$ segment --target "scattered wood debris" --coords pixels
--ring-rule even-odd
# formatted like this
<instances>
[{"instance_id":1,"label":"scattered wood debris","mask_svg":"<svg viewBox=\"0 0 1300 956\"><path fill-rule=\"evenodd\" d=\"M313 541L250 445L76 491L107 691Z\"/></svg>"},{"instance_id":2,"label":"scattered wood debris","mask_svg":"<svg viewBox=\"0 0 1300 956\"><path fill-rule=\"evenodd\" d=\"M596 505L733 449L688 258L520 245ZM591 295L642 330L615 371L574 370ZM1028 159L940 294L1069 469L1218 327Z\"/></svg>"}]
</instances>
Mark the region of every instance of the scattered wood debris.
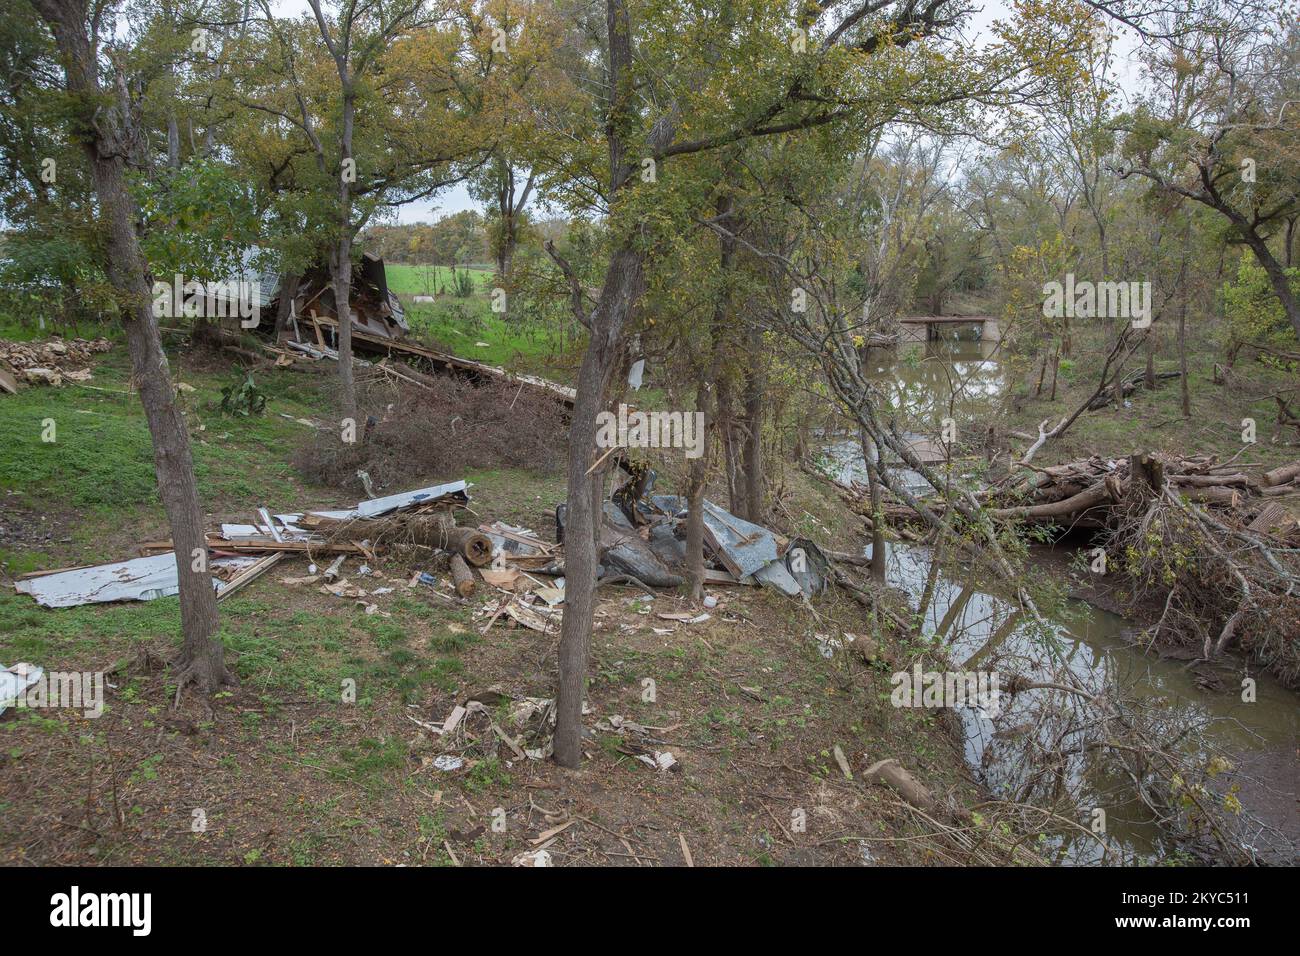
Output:
<instances>
[{"instance_id":1,"label":"scattered wood debris","mask_svg":"<svg viewBox=\"0 0 1300 956\"><path fill-rule=\"evenodd\" d=\"M91 380L92 374L89 368L93 355L111 350L111 343L105 338L89 340L78 338L69 341L58 338L53 338L44 342L13 342L0 340L0 394L15 394L21 384L40 386L62 387L66 382L85 382Z\"/></svg>"}]
</instances>

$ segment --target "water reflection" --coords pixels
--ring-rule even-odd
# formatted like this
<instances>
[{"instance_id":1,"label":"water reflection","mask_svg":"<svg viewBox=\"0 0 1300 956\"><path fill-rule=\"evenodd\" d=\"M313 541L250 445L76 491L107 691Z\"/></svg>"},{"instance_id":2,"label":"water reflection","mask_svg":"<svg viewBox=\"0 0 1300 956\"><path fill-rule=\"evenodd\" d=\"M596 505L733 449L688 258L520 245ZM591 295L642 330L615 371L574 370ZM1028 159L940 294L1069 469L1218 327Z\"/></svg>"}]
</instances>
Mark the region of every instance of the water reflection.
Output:
<instances>
[{"instance_id":1,"label":"water reflection","mask_svg":"<svg viewBox=\"0 0 1300 956\"><path fill-rule=\"evenodd\" d=\"M1070 601L1063 612L1052 616L1050 637L1030 626L1018 605L971 580L961 569L942 568L936 572L922 624L922 634L941 647L956 668L969 671L998 671L1005 678L1012 674L1043 680L1063 663L1086 687L1105 688L1157 704L1162 739L1173 739L1190 725L1207 730L1220 747L1237 750L1293 746L1299 729L1293 696L1269 680L1260 681L1258 701L1246 705L1235 696L1203 691L1180 663L1144 654L1125 638L1131 628L1123 618L1079 601ZM1019 802L1051 802L1055 776L1041 773L1043 748L1062 745L1068 750L1083 738L1070 728L1073 715L1044 719L1041 695L1031 692L1006 700L993 720L972 706L957 710L965 731L965 758L994 795ZM1121 858L1159 857L1170 850L1163 834L1133 794L1127 777L1118 776L1097 750L1083 750L1063 766L1067 791L1083 797L1083 804L1107 810L1107 832ZM916 608L926 590L933 552L925 546L892 545L887 560L887 582L907 592ZM1067 834L1048 843L1066 862L1101 863L1104 854L1096 841L1082 834Z\"/></svg>"},{"instance_id":2,"label":"water reflection","mask_svg":"<svg viewBox=\"0 0 1300 956\"><path fill-rule=\"evenodd\" d=\"M1300 724L1293 694L1259 676L1256 702L1244 704L1236 694L1202 690L1181 662L1162 659L1131 646L1126 620L1077 600L1050 616L1049 633L1029 625L1018 605L949 561L931 572L932 552L928 547L893 544L887 559L887 581L908 593L915 608L929 589L922 630L962 670L992 670L1044 681L1064 666L1087 686L1152 703L1160 739L1175 740L1191 725L1203 731L1217 746L1234 752L1293 755ZM1163 857L1172 847L1136 798L1130 780L1083 743L1077 714L1041 712L1042 696L1032 692L1012 698L993 719L972 707L959 710L965 733L966 759L993 793L1002 799L1050 805L1065 790L1083 798L1081 805L1105 808L1112 863ZM943 417L953 416L962 427L989 417L1010 387L997 344L952 337L919 345L869 351L868 373L892 405L900 430L909 438L935 434ZM867 482L860 443L849 438L827 443L823 450L843 483ZM1099 843L1081 832L1057 837L1045 847L1073 864L1103 862ZM1075 751L1063 765L1043 771L1043 754L1047 749ZM916 491L928 488L918 474L900 469L900 477ZM1242 839L1264 849L1262 835L1243 832ZM1249 793L1243 789L1242 801L1250 811ZM1026 574L1042 574L1031 562Z\"/></svg>"},{"instance_id":3,"label":"water reflection","mask_svg":"<svg viewBox=\"0 0 1300 956\"><path fill-rule=\"evenodd\" d=\"M865 366L867 377L883 391L891 408L899 417L901 426L923 432L937 432L941 418L952 416L961 424L987 418L1008 391L1009 382L1001 358L1000 344L962 337L946 337L920 344L868 350Z\"/></svg>"}]
</instances>

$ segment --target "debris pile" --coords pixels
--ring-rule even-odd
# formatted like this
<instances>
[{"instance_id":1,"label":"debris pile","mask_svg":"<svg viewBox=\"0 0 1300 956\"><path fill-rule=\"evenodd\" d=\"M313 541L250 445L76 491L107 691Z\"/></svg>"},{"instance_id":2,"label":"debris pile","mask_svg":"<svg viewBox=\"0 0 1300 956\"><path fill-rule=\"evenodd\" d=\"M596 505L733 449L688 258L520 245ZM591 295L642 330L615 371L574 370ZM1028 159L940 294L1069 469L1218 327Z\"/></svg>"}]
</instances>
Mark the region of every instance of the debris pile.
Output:
<instances>
[{"instance_id":1,"label":"debris pile","mask_svg":"<svg viewBox=\"0 0 1300 956\"><path fill-rule=\"evenodd\" d=\"M471 528L456 525L457 512L468 511L468 484L463 480L365 500L349 509L276 514L261 506L249 523L223 523L206 537L214 586L221 601L260 576L289 554L308 558L308 574L282 577L284 586L315 586L321 593L356 603L368 615L388 615L374 598L405 588L418 588L448 605L462 605L485 585L492 596L475 611L484 634L500 621L548 635L559 632L565 589L562 543L548 543L530 529L494 520ZM806 599L825 589L831 573L827 558L810 540L786 538L705 502L706 584L759 585ZM675 587L683 582L685 500L677 496L631 497L621 489L604 508L599 582L638 585L654 599L653 587ZM167 539L141 542L141 557L100 565L26 574L16 584L17 589L49 608L125 600L150 600L179 593L179 577L173 543ZM708 621L709 612L659 614L681 625ZM411 569L391 578L378 568L380 556ZM556 509L562 542L564 505ZM717 608L718 598L708 594L705 607Z\"/></svg>"},{"instance_id":2,"label":"debris pile","mask_svg":"<svg viewBox=\"0 0 1300 956\"><path fill-rule=\"evenodd\" d=\"M1223 463L1214 455L1172 456L1136 454L1123 458L1092 457L1050 466L1029 468L1027 474L1013 475L975 494L994 517L1004 520L1083 529L1112 529L1124 523L1134 504L1175 497L1180 504L1199 506L1229 523L1293 544L1300 543L1300 525L1295 514L1276 506L1276 500L1300 497L1300 460L1256 474L1231 459ZM893 527L921 520L914 508L891 497L885 503L883 511ZM836 483L840 490L860 507L867 497L867 489L856 483L851 486ZM947 506L943 500L924 500L926 507L941 514Z\"/></svg>"},{"instance_id":3,"label":"debris pile","mask_svg":"<svg viewBox=\"0 0 1300 956\"><path fill-rule=\"evenodd\" d=\"M409 330L404 311L396 295L389 289L384 261L373 254L364 253L352 273L349 304L354 332L385 340L400 340ZM337 358L337 352L326 345L326 335L336 330L338 310L334 298L334 287L328 267L322 263L308 270L299 280L293 299L288 326L297 341L302 341L301 331L311 328L320 351ZM277 289L277 306L280 293Z\"/></svg>"},{"instance_id":4,"label":"debris pile","mask_svg":"<svg viewBox=\"0 0 1300 956\"><path fill-rule=\"evenodd\" d=\"M1252 446L1248 445L1225 462L1213 455L1168 455L1134 454L1124 458L1093 457L1045 467L1030 466L975 494L990 515L1002 521L1095 531L1094 573L1122 577L1125 603L1162 609L1147 633L1149 640L1195 648L1201 660L1214 660L1230 647L1239 647L1288 686L1300 688L1300 566L1300 460L1266 470L1240 459ZM920 517L911 506L891 499L883 509L894 528ZM932 512L943 513L948 502L932 499L924 502Z\"/></svg>"},{"instance_id":5,"label":"debris pile","mask_svg":"<svg viewBox=\"0 0 1300 956\"><path fill-rule=\"evenodd\" d=\"M374 564L375 548L365 536L354 540L334 539L314 529L341 524L350 527L359 518L377 518L402 510L417 519L463 506L468 500L466 482L460 481L361 502L355 509L272 515L266 507L257 509L257 521L247 524L224 523L207 537L214 586L220 601L263 574L290 553L299 553L314 561L317 555L357 555ZM179 575L171 540L141 542L142 557L105 564L22 575L15 585L17 592L31 595L41 605L52 608L126 600L151 600L179 593ZM335 595L362 599L368 593L337 577L340 560L323 576ZM294 583L316 583L314 572ZM360 574L383 576L362 564Z\"/></svg>"},{"instance_id":6,"label":"debris pile","mask_svg":"<svg viewBox=\"0 0 1300 956\"><path fill-rule=\"evenodd\" d=\"M93 378L89 368L94 354L108 351L112 344L105 338L90 340L78 338L69 341L55 338L44 342L18 342L0 341L0 393L15 393L20 384L60 387L66 382L84 382Z\"/></svg>"},{"instance_id":7,"label":"debris pile","mask_svg":"<svg viewBox=\"0 0 1300 956\"><path fill-rule=\"evenodd\" d=\"M1051 523L1068 523L1082 527L1105 527L1112 519L1112 513L1130 497L1160 497L1168 489L1183 501L1238 515L1249 522L1265 509L1268 499L1300 493L1300 461L1255 476L1231 461L1220 464L1216 456L1161 457L1149 455L1132 455L1127 458L1107 459L1098 456L1039 469L1007 492L997 492L989 497L999 504L1008 497L1029 500L1023 503L994 508L993 515L1000 518Z\"/></svg>"},{"instance_id":8,"label":"debris pile","mask_svg":"<svg viewBox=\"0 0 1300 956\"><path fill-rule=\"evenodd\" d=\"M551 756L556 718L554 700L550 698L514 697L496 686L468 695L439 722L408 715L410 721L435 738L441 755L423 758L422 765L443 772L454 772L470 761L502 757L507 760L542 760ZM506 716L499 724L496 716L504 710Z\"/></svg>"},{"instance_id":9,"label":"debris pile","mask_svg":"<svg viewBox=\"0 0 1300 956\"><path fill-rule=\"evenodd\" d=\"M468 694L440 719L427 719L410 714L406 717L427 735L438 753L421 757L422 768L451 773L486 759L536 761L548 759L552 755L556 720L555 699L512 695L496 686ZM665 742L655 734L671 732L681 724L652 728L614 714L596 720L595 730L619 739L618 751L659 772L681 772L682 764L672 752L660 748ZM591 714L590 708L583 706L584 717Z\"/></svg>"},{"instance_id":10,"label":"debris pile","mask_svg":"<svg viewBox=\"0 0 1300 956\"><path fill-rule=\"evenodd\" d=\"M323 484L359 493L358 472L366 472L375 487L404 488L425 480L428 475L453 474L468 462L481 469L517 468L540 474L557 474L562 470L566 432L561 404L518 385L490 381L476 385L449 375L425 375L400 362L394 367L381 362L358 377L360 411L355 443L340 443L335 435L322 430L295 452L292 462L305 476ZM385 378L384 371L394 374L399 366L407 378L418 376L419 384Z\"/></svg>"},{"instance_id":11,"label":"debris pile","mask_svg":"<svg viewBox=\"0 0 1300 956\"><path fill-rule=\"evenodd\" d=\"M704 532L705 584L773 587L789 597L811 597L823 592L829 583L830 561L817 545L805 538L790 539L736 516L707 499L702 503ZM622 577L650 587L678 587L685 581L687 499L673 495L637 496L624 490L639 483L635 476L604 504L601 519L601 580ZM563 529L564 505L557 509L557 525Z\"/></svg>"}]
</instances>

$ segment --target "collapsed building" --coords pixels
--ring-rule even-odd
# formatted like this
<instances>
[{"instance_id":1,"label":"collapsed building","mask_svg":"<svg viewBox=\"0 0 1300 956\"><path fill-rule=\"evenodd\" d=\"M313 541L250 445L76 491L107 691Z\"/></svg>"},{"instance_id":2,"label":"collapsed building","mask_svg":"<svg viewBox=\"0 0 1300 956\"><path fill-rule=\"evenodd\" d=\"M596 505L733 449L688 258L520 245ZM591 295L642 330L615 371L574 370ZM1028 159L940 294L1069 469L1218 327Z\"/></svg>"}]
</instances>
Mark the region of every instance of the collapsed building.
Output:
<instances>
[{"instance_id":1,"label":"collapsed building","mask_svg":"<svg viewBox=\"0 0 1300 956\"><path fill-rule=\"evenodd\" d=\"M306 343L320 349L337 349L339 313L329 268L321 263L309 269L299 278L290 279L277 288L274 296L277 318L275 333L280 342ZM391 341L404 339L409 331L404 309L388 285L384 260L369 253L363 253L359 262L353 265L350 309L353 333L364 338Z\"/></svg>"}]
</instances>

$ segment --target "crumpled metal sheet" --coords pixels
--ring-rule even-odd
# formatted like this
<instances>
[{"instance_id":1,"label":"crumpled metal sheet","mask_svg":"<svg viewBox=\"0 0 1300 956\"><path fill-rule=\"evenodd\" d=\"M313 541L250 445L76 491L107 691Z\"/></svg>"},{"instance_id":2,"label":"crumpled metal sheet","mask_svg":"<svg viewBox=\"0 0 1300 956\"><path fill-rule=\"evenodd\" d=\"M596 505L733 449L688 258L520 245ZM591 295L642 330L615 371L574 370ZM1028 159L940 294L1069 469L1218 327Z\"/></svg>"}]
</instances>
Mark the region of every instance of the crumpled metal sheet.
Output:
<instances>
[{"instance_id":1,"label":"crumpled metal sheet","mask_svg":"<svg viewBox=\"0 0 1300 956\"><path fill-rule=\"evenodd\" d=\"M175 552L167 553L87 568L65 571L17 582L16 591L30 595L43 607L58 608L93 603L127 600L149 600L177 594L179 589Z\"/></svg>"},{"instance_id":2,"label":"crumpled metal sheet","mask_svg":"<svg viewBox=\"0 0 1300 956\"><path fill-rule=\"evenodd\" d=\"M424 503L432 502L444 497L456 495L468 501L467 486L465 480L461 480L440 485L392 495L360 502L356 509L356 514L361 517L370 518L376 517L398 509Z\"/></svg>"},{"instance_id":3,"label":"crumpled metal sheet","mask_svg":"<svg viewBox=\"0 0 1300 956\"><path fill-rule=\"evenodd\" d=\"M685 579L672 571L640 536L619 508L610 501L603 504L603 518L600 531L601 549L600 561L607 572L631 574L650 587L679 587Z\"/></svg>"},{"instance_id":4,"label":"crumpled metal sheet","mask_svg":"<svg viewBox=\"0 0 1300 956\"><path fill-rule=\"evenodd\" d=\"M53 573L19 581L15 586L16 592L30 594L42 607L61 608L96 603L135 600L146 601L179 594L179 576L174 551L161 554L84 568ZM258 561L256 557L241 556L214 559L211 566L246 567ZM213 585L219 594L226 587L226 583L213 576Z\"/></svg>"},{"instance_id":5,"label":"crumpled metal sheet","mask_svg":"<svg viewBox=\"0 0 1300 956\"><path fill-rule=\"evenodd\" d=\"M809 539L797 538L790 541L784 555L784 564L805 595L809 597L817 596L829 587L830 562L818 546Z\"/></svg>"},{"instance_id":6,"label":"crumpled metal sheet","mask_svg":"<svg viewBox=\"0 0 1300 956\"><path fill-rule=\"evenodd\" d=\"M747 577L778 558L776 538L771 531L733 515L706 499L703 503L703 517L704 523L722 559L730 571L739 578Z\"/></svg>"},{"instance_id":7,"label":"crumpled metal sheet","mask_svg":"<svg viewBox=\"0 0 1300 956\"><path fill-rule=\"evenodd\" d=\"M43 668L24 662L20 662L7 669L0 670L0 714L17 702L19 698L25 694L26 690L40 680L44 673Z\"/></svg>"},{"instance_id":8,"label":"crumpled metal sheet","mask_svg":"<svg viewBox=\"0 0 1300 956\"><path fill-rule=\"evenodd\" d=\"M803 593L801 586L784 563L779 560L775 560L763 566L754 573L754 579L764 586L776 588L789 597L794 597Z\"/></svg>"}]
</instances>

